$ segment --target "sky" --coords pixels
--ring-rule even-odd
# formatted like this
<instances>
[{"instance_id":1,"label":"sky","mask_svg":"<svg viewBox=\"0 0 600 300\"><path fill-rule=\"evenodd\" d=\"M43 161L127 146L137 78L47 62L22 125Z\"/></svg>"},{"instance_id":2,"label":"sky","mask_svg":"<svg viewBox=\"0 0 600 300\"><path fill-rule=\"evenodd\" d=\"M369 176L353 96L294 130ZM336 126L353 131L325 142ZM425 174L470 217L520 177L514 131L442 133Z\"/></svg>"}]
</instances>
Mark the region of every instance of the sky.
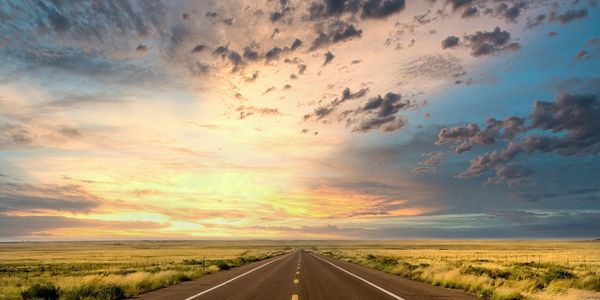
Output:
<instances>
[{"instance_id":1,"label":"sky","mask_svg":"<svg viewBox=\"0 0 600 300\"><path fill-rule=\"evenodd\" d=\"M0 2L0 241L43 240L184 239L494 239L517 238L598 238L600 227L600 7L596 0L405 0L108 1L12 0Z\"/></svg>"}]
</instances>

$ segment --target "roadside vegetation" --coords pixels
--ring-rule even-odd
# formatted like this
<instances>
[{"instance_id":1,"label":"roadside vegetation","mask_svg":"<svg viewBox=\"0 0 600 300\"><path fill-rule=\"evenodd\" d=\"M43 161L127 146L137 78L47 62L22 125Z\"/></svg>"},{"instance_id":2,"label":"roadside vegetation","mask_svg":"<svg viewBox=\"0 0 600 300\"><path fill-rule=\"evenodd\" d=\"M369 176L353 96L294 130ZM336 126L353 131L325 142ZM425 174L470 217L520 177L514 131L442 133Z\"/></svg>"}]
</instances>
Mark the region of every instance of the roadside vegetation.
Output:
<instances>
[{"instance_id":1,"label":"roadside vegetation","mask_svg":"<svg viewBox=\"0 0 600 300\"><path fill-rule=\"evenodd\" d=\"M14 300L19 299L76 300L83 299L92 300L96 299L111 300L123 299L149 291L169 286L200 277L204 275L232 268L287 252L289 248L270 245L258 245L230 244L223 242L159 242L142 241L138 242L115 242L13 243L0 243L0 299Z\"/></svg>"},{"instance_id":2,"label":"roadside vegetation","mask_svg":"<svg viewBox=\"0 0 600 300\"><path fill-rule=\"evenodd\" d=\"M436 242L423 242L409 242L387 243L379 245L367 244L330 247L313 247L316 252L332 257L437 286L464 290L486 299L509 300L532 299L546 300L571 299L600 299L600 241L578 241L488 241Z\"/></svg>"}]
</instances>

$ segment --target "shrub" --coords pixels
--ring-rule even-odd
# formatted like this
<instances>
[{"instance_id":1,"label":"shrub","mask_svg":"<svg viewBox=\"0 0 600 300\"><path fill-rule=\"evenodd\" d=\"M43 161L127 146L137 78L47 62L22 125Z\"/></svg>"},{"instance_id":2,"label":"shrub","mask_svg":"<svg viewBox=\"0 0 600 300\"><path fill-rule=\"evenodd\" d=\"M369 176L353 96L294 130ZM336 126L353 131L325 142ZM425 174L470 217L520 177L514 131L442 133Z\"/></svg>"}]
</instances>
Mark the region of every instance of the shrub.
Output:
<instances>
[{"instance_id":1,"label":"shrub","mask_svg":"<svg viewBox=\"0 0 600 300\"><path fill-rule=\"evenodd\" d=\"M46 284L38 284L36 283L27 289L21 292L21 298L25 300L38 300L36 299L45 300L55 300L59 299L60 293L60 289L54 285L50 283Z\"/></svg>"},{"instance_id":2,"label":"shrub","mask_svg":"<svg viewBox=\"0 0 600 300\"><path fill-rule=\"evenodd\" d=\"M229 264L224 261L220 260L221 261L216 261L215 264L220 270L228 270L232 267Z\"/></svg>"},{"instance_id":3,"label":"shrub","mask_svg":"<svg viewBox=\"0 0 600 300\"><path fill-rule=\"evenodd\" d=\"M68 300L93 299L104 300L119 300L125 298L125 293L123 289L119 286L115 284L85 284L77 287L71 290L65 295L65 299Z\"/></svg>"},{"instance_id":4,"label":"shrub","mask_svg":"<svg viewBox=\"0 0 600 300\"><path fill-rule=\"evenodd\" d=\"M575 275L567 270L563 268L557 267L551 267L546 273L543 278L545 283L548 283L554 280L565 279L570 279L575 278Z\"/></svg>"}]
</instances>

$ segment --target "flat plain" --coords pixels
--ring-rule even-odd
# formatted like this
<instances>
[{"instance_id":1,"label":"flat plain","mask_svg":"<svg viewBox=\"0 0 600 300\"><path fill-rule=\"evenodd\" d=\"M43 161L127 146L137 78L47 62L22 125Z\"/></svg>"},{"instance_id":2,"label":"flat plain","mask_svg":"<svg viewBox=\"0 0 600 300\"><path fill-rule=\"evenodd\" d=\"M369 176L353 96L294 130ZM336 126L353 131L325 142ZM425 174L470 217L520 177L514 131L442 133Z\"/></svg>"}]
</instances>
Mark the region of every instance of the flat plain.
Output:
<instances>
[{"instance_id":1,"label":"flat plain","mask_svg":"<svg viewBox=\"0 0 600 300\"><path fill-rule=\"evenodd\" d=\"M433 285L464 290L486 299L600 299L600 241L531 241L527 240L495 241L443 241L426 240L422 241L122 241L100 242L42 242L0 243L0 299L32 299L41 293L51 294L63 299L117 299L130 297L266 258L299 249L320 254Z\"/></svg>"}]
</instances>

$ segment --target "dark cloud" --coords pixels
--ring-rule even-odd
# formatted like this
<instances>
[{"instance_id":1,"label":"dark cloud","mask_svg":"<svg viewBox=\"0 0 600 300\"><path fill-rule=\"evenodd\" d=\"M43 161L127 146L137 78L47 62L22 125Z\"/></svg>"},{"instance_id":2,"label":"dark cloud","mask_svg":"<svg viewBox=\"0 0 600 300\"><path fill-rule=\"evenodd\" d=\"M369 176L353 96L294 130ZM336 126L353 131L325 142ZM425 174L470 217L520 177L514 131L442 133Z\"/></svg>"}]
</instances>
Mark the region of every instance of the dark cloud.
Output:
<instances>
[{"instance_id":1,"label":"dark cloud","mask_svg":"<svg viewBox=\"0 0 600 300\"><path fill-rule=\"evenodd\" d=\"M471 5L474 1L475 0L446 0L446 2L452 5L452 9L456 11L457 10Z\"/></svg>"},{"instance_id":2,"label":"dark cloud","mask_svg":"<svg viewBox=\"0 0 600 300\"><path fill-rule=\"evenodd\" d=\"M492 118L488 120L488 126L482 132L476 124L470 124L464 127L460 126L441 130L438 136L438 144L452 142L452 148L457 153L468 151L475 145L494 145L500 138L509 142L507 147L501 150L482 154L470 161L468 169L457 177L466 178L476 177L495 167L499 179L510 184L515 184L531 173L524 169L508 165L517 156L523 153L553 153L564 156L581 155L597 155L600 151L600 102L597 96L593 95L561 94L553 102L535 101L532 112L529 116L530 125L524 127L524 118L510 117L502 121L498 121ZM515 177L513 181L508 181L510 174ZM520 134L526 135L522 138L516 139ZM528 135L524 134L531 131L535 133ZM551 134L542 134L549 131Z\"/></svg>"},{"instance_id":3,"label":"dark cloud","mask_svg":"<svg viewBox=\"0 0 600 300\"><path fill-rule=\"evenodd\" d=\"M323 65L324 66L330 63L334 58L335 57L333 53L329 51L324 54L325 59Z\"/></svg>"},{"instance_id":4,"label":"dark cloud","mask_svg":"<svg viewBox=\"0 0 600 300\"><path fill-rule=\"evenodd\" d=\"M293 8L288 5L289 4L287 0L280 0L279 3L279 10L275 11L271 13L270 18L271 22L276 22L284 17L288 12L292 10L292 9Z\"/></svg>"},{"instance_id":5,"label":"dark cloud","mask_svg":"<svg viewBox=\"0 0 600 300\"><path fill-rule=\"evenodd\" d=\"M136 47L136 51L140 53L146 53L148 51L148 47L146 45L140 44Z\"/></svg>"},{"instance_id":6,"label":"dark cloud","mask_svg":"<svg viewBox=\"0 0 600 300\"><path fill-rule=\"evenodd\" d=\"M344 22L345 21L335 20L327 25L326 28L318 32L318 36L313 41L311 48L313 50L327 45L329 44L347 41L354 39L360 38L362 34L362 30L358 29L352 24Z\"/></svg>"},{"instance_id":7,"label":"dark cloud","mask_svg":"<svg viewBox=\"0 0 600 300\"><path fill-rule=\"evenodd\" d=\"M256 60L260 58L260 54L256 51L255 51L250 47L248 46L244 48L243 56L245 60L253 61Z\"/></svg>"},{"instance_id":8,"label":"dark cloud","mask_svg":"<svg viewBox=\"0 0 600 300\"><path fill-rule=\"evenodd\" d=\"M229 53L229 49L228 46L218 46L213 52L214 55L218 55L224 57Z\"/></svg>"},{"instance_id":9,"label":"dark cloud","mask_svg":"<svg viewBox=\"0 0 600 300\"><path fill-rule=\"evenodd\" d=\"M101 205L101 199L87 192L77 185L55 185L37 186L26 184L20 184L0 182L0 213L29 211L43 211L47 210L77 212L86 212Z\"/></svg>"},{"instance_id":10,"label":"dark cloud","mask_svg":"<svg viewBox=\"0 0 600 300\"><path fill-rule=\"evenodd\" d=\"M516 22L518 18L527 7L527 3L524 1L519 1L510 6L506 3L500 3L496 9L496 13L506 19L507 21L512 22Z\"/></svg>"},{"instance_id":11,"label":"dark cloud","mask_svg":"<svg viewBox=\"0 0 600 300\"><path fill-rule=\"evenodd\" d=\"M524 182L533 174L532 170L526 167L519 165L511 164L506 165L500 165L496 167L496 177L487 181L490 183L499 182L506 183L510 187L520 185Z\"/></svg>"},{"instance_id":12,"label":"dark cloud","mask_svg":"<svg viewBox=\"0 0 600 300\"><path fill-rule=\"evenodd\" d=\"M304 64L298 64L298 74L303 75L307 68L308 67Z\"/></svg>"},{"instance_id":13,"label":"dark cloud","mask_svg":"<svg viewBox=\"0 0 600 300\"><path fill-rule=\"evenodd\" d=\"M402 11L405 7L405 0L326 0L314 2L309 6L309 17L312 19L324 18L338 16L347 13L354 15L360 12L360 17L364 19L373 18L377 19L386 18L395 13Z\"/></svg>"},{"instance_id":14,"label":"dark cloud","mask_svg":"<svg viewBox=\"0 0 600 300\"><path fill-rule=\"evenodd\" d=\"M365 119L353 128L353 132L366 132L375 129L379 128L384 132L390 132L395 131L405 126L407 122L404 118L397 116L388 116L386 117L381 117Z\"/></svg>"},{"instance_id":15,"label":"dark cloud","mask_svg":"<svg viewBox=\"0 0 600 300\"><path fill-rule=\"evenodd\" d=\"M370 130L378 128L385 132L392 132L405 126L407 122L403 117L395 115L399 110L407 108L410 106L410 102L403 102L400 94L390 92L383 96L379 95L370 99L362 106L356 109L354 113L362 116L362 120L353 129L353 131L362 132L366 132Z\"/></svg>"},{"instance_id":16,"label":"dark cloud","mask_svg":"<svg viewBox=\"0 0 600 300\"><path fill-rule=\"evenodd\" d=\"M192 50L193 53L198 53L203 51L206 47L204 44L197 44Z\"/></svg>"},{"instance_id":17,"label":"dark cloud","mask_svg":"<svg viewBox=\"0 0 600 300\"><path fill-rule=\"evenodd\" d=\"M481 131L478 125L471 123L465 126L458 126L449 128L445 128L439 131L437 144L453 143L451 147L456 153L460 153L471 150L474 145L492 145L496 143L498 139L511 140L517 135L525 130L525 119L513 116L502 120L498 120L494 118L489 118L485 129Z\"/></svg>"},{"instance_id":18,"label":"dark cloud","mask_svg":"<svg viewBox=\"0 0 600 300\"><path fill-rule=\"evenodd\" d=\"M329 103L323 106L317 108L310 114L305 115L303 119L311 119L320 120L329 116L333 112L341 105L348 100L358 99L362 97L368 93L368 88L364 88L359 90L355 92L351 92L350 88L346 87L342 92L341 96L338 99L337 97Z\"/></svg>"},{"instance_id":19,"label":"dark cloud","mask_svg":"<svg viewBox=\"0 0 600 300\"><path fill-rule=\"evenodd\" d=\"M243 63L242 58L240 54L234 51L231 51L228 56L229 61L235 66L233 67L237 67Z\"/></svg>"},{"instance_id":20,"label":"dark cloud","mask_svg":"<svg viewBox=\"0 0 600 300\"><path fill-rule=\"evenodd\" d=\"M560 24L564 24L569 23L576 20L580 20L588 16L588 10L586 9L582 9L578 10L569 10L564 13L565 14L557 15L556 12L551 12L550 17L549 15L549 20L555 22L559 22Z\"/></svg>"},{"instance_id":21,"label":"dark cloud","mask_svg":"<svg viewBox=\"0 0 600 300\"><path fill-rule=\"evenodd\" d=\"M510 43L511 37L509 32L501 30L498 26L492 31L479 31L473 34L464 36L464 40L471 49L473 56L495 55L505 51L514 51L520 49L520 45L516 42Z\"/></svg>"},{"instance_id":22,"label":"dark cloud","mask_svg":"<svg viewBox=\"0 0 600 300\"><path fill-rule=\"evenodd\" d=\"M368 0L363 3L361 17L364 18L385 18L395 13L402 11L405 7L405 0Z\"/></svg>"},{"instance_id":23,"label":"dark cloud","mask_svg":"<svg viewBox=\"0 0 600 300\"><path fill-rule=\"evenodd\" d=\"M302 40L296 38L293 42L290 48L293 51L299 48L303 44Z\"/></svg>"},{"instance_id":24,"label":"dark cloud","mask_svg":"<svg viewBox=\"0 0 600 300\"><path fill-rule=\"evenodd\" d=\"M461 15L462 18L466 18L478 16L479 14L479 10L478 8L473 6L474 7L471 7L464 9Z\"/></svg>"},{"instance_id":25,"label":"dark cloud","mask_svg":"<svg viewBox=\"0 0 600 300\"><path fill-rule=\"evenodd\" d=\"M538 26L541 25L546 18L546 15L542 14L538 15L534 18L528 18L526 26L526 28L530 29Z\"/></svg>"},{"instance_id":26,"label":"dark cloud","mask_svg":"<svg viewBox=\"0 0 600 300\"><path fill-rule=\"evenodd\" d=\"M272 60L279 59L280 54L282 53L282 49L278 47L274 47L265 53L265 58L268 60Z\"/></svg>"},{"instance_id":27,"label":"dark cloud","mask_svg":"<svg viewBox=\"0 0 600 300\"><path fill-rule=\"evenodd\" d=\"M460 40L458 37L454 36L449 36L441 42L442 49L453 48L454 48L459 45Z\"/></svg>"}]
</instances>

